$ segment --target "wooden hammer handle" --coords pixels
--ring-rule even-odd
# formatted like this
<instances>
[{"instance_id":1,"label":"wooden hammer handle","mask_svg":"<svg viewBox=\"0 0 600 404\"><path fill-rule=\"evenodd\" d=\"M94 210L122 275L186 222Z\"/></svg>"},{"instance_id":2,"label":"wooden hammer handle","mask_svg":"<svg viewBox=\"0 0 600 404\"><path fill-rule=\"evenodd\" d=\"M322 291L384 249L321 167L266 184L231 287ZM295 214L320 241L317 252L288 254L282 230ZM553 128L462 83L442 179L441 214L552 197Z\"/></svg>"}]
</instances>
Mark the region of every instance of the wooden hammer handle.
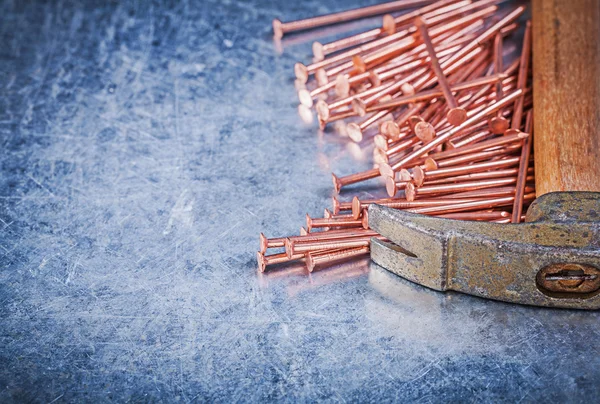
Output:
<instances>
[{"instance_id":1,"label":"wooden hammer handle","mask_svg":"<svg viewBox=\"0 0 600 404\"><path fill-rule=\"evenodd\" d=\"M600 191L600 0L533 0L532 16L533 20L533 79L535 172L537 196L556 191Z\"/></svg>"}]
</instances>

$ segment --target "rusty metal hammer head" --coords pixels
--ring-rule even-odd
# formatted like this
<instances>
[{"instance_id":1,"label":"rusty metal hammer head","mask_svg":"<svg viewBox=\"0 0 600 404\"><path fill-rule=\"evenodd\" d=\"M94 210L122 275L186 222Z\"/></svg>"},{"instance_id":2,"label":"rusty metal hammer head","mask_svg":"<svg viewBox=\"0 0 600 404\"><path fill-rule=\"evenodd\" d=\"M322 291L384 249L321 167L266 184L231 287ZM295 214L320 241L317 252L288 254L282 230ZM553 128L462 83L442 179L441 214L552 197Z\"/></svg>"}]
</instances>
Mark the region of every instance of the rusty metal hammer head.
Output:
<instances>
[{"instance_id":1,"label":"rusty metal hammer head","mask_svg":"<svg viewBox=\"0 0 600 404\"><path fill-rule=\"evenodd\" d=\"M377 264L409 280L440 291L452 290L487 298L509 302L541 306L586 309L600 309L600 192L557 192L544 195L533 202L527 213L527 222L518 224L502 224L444 219L401 211L377 205L370 206L369 221L371 228L394 243L373 239L371 245L371 257Z\"/></svg>"}]
</instances>

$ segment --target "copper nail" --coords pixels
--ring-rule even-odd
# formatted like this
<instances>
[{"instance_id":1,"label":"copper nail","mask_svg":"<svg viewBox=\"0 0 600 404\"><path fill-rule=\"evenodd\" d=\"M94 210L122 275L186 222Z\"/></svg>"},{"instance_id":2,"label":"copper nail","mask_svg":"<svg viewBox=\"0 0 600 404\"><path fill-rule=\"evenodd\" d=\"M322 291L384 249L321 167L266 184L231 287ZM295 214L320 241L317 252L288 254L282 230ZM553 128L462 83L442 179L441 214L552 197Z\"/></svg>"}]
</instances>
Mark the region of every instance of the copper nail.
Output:
<instances>
[{"instance_id":1,"label":"copper nail","mask_svg":"<svg viewBox=\"0 0 600 404\"><path fill-rule=\"evenodd\" d=\"M519 157L511 157L503 159L483 162L484 163L476 163L467 165L451 166L451 167L428 171L421 170L423 180L427 180L451 177L468 173L475 173L495 169L510 167L517 165L519 162ZM418 180L414 181L418 184ZM415 166L415 171L418 169Z\"/></svg>"},{"instance_id":2,"label":"copper nail","mask_svg":"<svg viewBox=\"0 0 600 404\"><path fill-rule=\"evenodd\" d=\"M494 69L496 73L503 71L503 38L501 32L498 32L494 38ZM502 134L509 128L509 122L503 115L503 110L501 109L497 111L496 116L491 118L489 122L490 131L495 134ZM496 86L495 96L497 101L503 97L503 85L500 81Z\"/></svg>"},{"instance_id":3,"label":"copper nail","mask_svg":"<svg viewBox=\"0 0 600 404\"><path fill-rule=\"evenodd\" d=\"M526 6L519 6L507 14L507 15L487 29L471 42L465 46L458 52L445 61L442 67L444 68L454 63L475 49L481 46L481 44L486 42L490 39L494 37L495 34L506 26L512 23L526 10Z\"/></svg>"},{"instance_id":4,"label":"copper nail","mask_svg":"<svg viewBox=\"0 0 600 404\"><path fill-rule=\"evenodd\" d=\"M470 117L460 125L455 127L442 135L438 135L436 138L419 149L411 153L395 164L392 168L395 171L405 167L419 157L420 157L429 152L453 137L465 128L492 113L512 102L524 92L518 89L501 100L501 101L491 104L476 114Z\"/></svg>"},{"instance_id":5,"label":"copper nail","mask_svg":"<svg viewBox=\"0 0 600 404\"><path fill-rule=\"evenodd\" d=\"M453 7L452 4L457 2L457 0L442 0L440 1L436 1L433 3L416 10L401 15L394 18L394 23L397 27L402 24L406 24L410 22L416 17L423 15L427 16L427 18L433 18L437 17L441 14L446 13L456 7L461 7L470 2L462 1L460 2ZM441 21L435 20L439 23Z\"/></svg>"},{"instance_id":6,"label":"copper nail","mask_svg":"<svg viewBox=\"0 0 600 404\"><path fill-rule=\"evenodd\" d=\"M326 125L329 123L355 116L357 116L355 112L351 110L346 111L333 114L328 114L326 119L322 117L322 116L318 114L319 124L319 126L321 130L325 129ZM319 112L318 108L317 111Z\"/></svg>"},{"instance_id":7,"label":"copper nail","mask_svg":"<svg viewBox=\"0 0 600 404\"><path fill-rule=\"evenodd\" d=\"M314 228L340 227L349 228L358 227L362 226L362 220L355 220L350 217L346 219L344 218L339 219L335 218L311 218L307 213L306 218L306 226L309 233Z\"/></svg>"},{"instance_id":8,"label":"copper nail","mask_svg":"<svg viewBox=\"0 0 600 404\"><path fill-rule=\"evenodd\" d=\"M302 243L298 243L294 241L286 242L286 256L295 256L313 251L332 250L336 249L361 247L370 245L370 239L375 236L367 235L367 236L354 237L345 239L325 240L321 240ZM384 239L380 235L375 238Z\"/></svg>"},{"instance_id":9,"label":"copper nail","mask_svg":"<svg viewBox=\"0 0 600 404\"><path fill-rule=\"evenodd\" d=\"M364 200L362 201L355 197L352 202L352 211L356 218L356 213L360 214L368 209L369 206L374 203L396 209L408 209L420 207L443 206L459 203L470 202L480 200L486 196L484 195L480 197L462 198L443 199L445 198L427 199L422 199L414 201L408 201L403 198L385 198L373 200Z\"/></svg>"},{"instance_id":10,"label":"copper nail","mask_svg":"<svg viewBox=\"0 0 600 404\"><path fill-rule=\"evenodd\" d=\"M282 247L284 246L285 238L275 238L269 239L261 232L259 236L260 246L259 252L264 253L266 252L268 248L275 248Z\"/></svg>"},{"instance_id":11,"label":"copper nail","mask_svg":"<svg viewBox=\"0 0 600 404\"><path fill-rule=\"evenodd\" d=\"M519 62L518 78L517 83L517 88L525 89L527 81L527 77L529 68L529 62L531 54L531 21L527 21L523 40L521 56ZM515 130L519 130L521 127L522 116L523 112L524 101L522 98L516 100L513 107L513 115L511 123L511 129Z\"/></svg>"},{"instance_id":12,"label":"copper nail","mask_svg":"<svg viewBox=\"0 0 600 404\"><path fill-rule=\"evenodd\" d=\"M382 28L377 28L353 36L342 38L339 40L324 44L315 41L312 46L313 54L316 60L319 61L323 60L329 54L357 45L367 42L376 38L386 31Z\"/></svg>"},{"instance_id":13,"label":"copper nail","mask_svg":"<svg viewBox=\"0 0 600 404\"><path fill-rule=\"evenodd\" d=\"M324 241L345 240L356 238L369 238L367 237L377 236L377 233L371 230L367 230L360 228L358 229L349 229L333 230L315 233L311 233L305 236L293 236L286 239L284 245L286 249L286 254L291 253L293 256L295 246L308 243L312 243Z\"/></svg>"},{"instance_id":14,"label":"copper nail","mask_svg":"<svg viewBox=\"0 0 600 404\"><path fill-rule=\"evenodd\" d=\"M484 180L490 179L514 177L516 182L516 177L518 173L518 166L513 168L508 168L497 170L478 172L449 177L445 177L429 180L423 185L427 186L442 185L453 183L463 183L467 181ZM533 176L533 167L526 173Z\"/></svg>"},{"instance_id":15,"label":"copper nail","mask_svg":"<svg viewBox=\"0 0 600 404\"><path fill-rule=\"evenodd\" d=\"M467 133L463 138L462 136L454 140L454 139L449 141L448 144L451 148L455 149L463 147L472 144L483 141L493 136L493 134L487 130L477 132L475 129L475 133Z\"/></svg>"},{"instance_id":16,"label":"copper nail","mask_svg":"<svg viewBox=\"0 0 600 404\"><path fill-rule=\"evenodd\" d=\"M495 157L500 158L508 156L514 154L514 151L504 148L499 148L493 150L471 153L459 156L441 160L434 160L439 168L445 168L449 167L462 165L468 163L478 162L487 160ZM428 158L426 161L430 160Z\"/></svg>"},{"instance_id":17,"label":"copper nail","mask_svg":"<svg viewBox=\"0 0 600 404\"><path fill-rule=\"evenodd\" d=\"M499 137L465 146L460 148L453 149L431 154L431 157L436 159L436 160L468 154L496 147L516 143L521 143L525 138L530 137L528 133L520 132L513 135Z\"/></svg>"},{"instance_id":18,"label":"copper nail","mask_svg":"<svg viewBox=\"0 0 600 404\"><path fill-rule=\"evenodd\" d=\"M366 108L366 112L376 111L382 109L388 109L392 107L396 107L406 105L414 102L429 101L437 97L443 96L443 91L440 89L432 89L423 91L410 95L395 97L389 101L380 103ZM483 86L500 81L509 76L504 73L501 73L474 79L460 83L451 86L451 91L456 91L470 89Z\"/></svg>"},{"instance_id":19,"label":"copper nail","mask_svg":"<svg viewBox=\"0 0 600 404\"><path fill-rule=\"evenodd\" d=\"M432 0L404 0L400 1L396 1L339 12L305 19L282 23L279 19L273 19L273 30L275 38L282 38L284 34L294 32L316 28L338 23L345 22L367 17L384 14L430 3Z\"/></svg>"},{"instance_id":20,"label":"copper nail","mask_svg":"<svg viewBox=\"0 0 600 404\"><path fill-rule=\"evenodd\" d=\"M388 120L383 122L380 126L380 132L383 137L382 142L384 143L378 144L376 141L376 145L383 149L387 144L388 139L397 138L401 132L399 126L392 120ZM378 140L374 138L374 141Z\"/></svg>"},{"instance_id":21,"label":"copper nail","mask_svg":"<svg viewBox=\"0 0 600 404\"><path fill-rule=\"evenodd\" d=\"M425 186L417 188L411 183L407 183L405 191L407 201L413 201L417 196L440 195L452 193L459 191L468 191L503 186L516 183L516 177L510 177L508 178L503 178L478 181L467 181L459 183L454 183L438 185Z\"/></svg>"},{"instance_id":22,"label":"copper nail","mask_svg":"<svg viewBox=\"0 0 600 404\"><path fill-rule=\"evenodd\" d=\"M513 203L514 196L507 196L509 197L493 198L469 202L459 203L452 205L429 207L410 209L411 212L425 214L436 214L460 212L479 209L509 206ZM526 194L526 199L531 200L535 199L535 193Z\"/></svg>"},{"instance_id":23,"label":"copper nail","mask_svg":"<svg viewBox=\"0 0 600 404\"><path fill-rule=\"evenodd\" d=\"M304 254L294 254L290 256L286 253L275 254L271 255L265 255L261 252L257 252L257 257L258 267L260 272L264 272L267 266L272 265L283 263L304 258Z\"/></svg>"},{"instance_id":24,"label":"copper nail","mask_svg":"<svg viewBox=\"0 0 600 404\"><path fill-rule=\"evenodd\" d=\"M376 113L370 116L370 117L358 124L356 123L351 123L347 125L347 131L348 135L354 142L358 143L363 140L363 132L372 125L381 119L388 115L389 111L384 110Z\"/></svg>"},{"instance_id":25,"label":"copper nail","mask_svg":"<svg viewBox=\"0 0 600 404\"><path fill-rule=\"evenodd\" d=\"M449 219L458 220L481 221L490 221L494 220L503 219L510 217L510 213L506 211L478 211L474 212L466 212L448 213L436 215L438 217Z\"/></svg>"},{"instance_id":26,"label":"copper nail","mask_svg":"<svg viewBox=\"0 0 600 404\"><path fill-rule=\"evenodd\" d=\"M354 248L345 248L338 251L315 253L307 253L306 265L309 272L311 272L318 266L336 263L347 259L369 253L369 245L360 247Z\"/></svg>"},{"instance_id":27,"label":"copper nail","mask_svg":"<svg viewBox=\"0 0 600 404\"><path fill-rule=\"evenodd\" d=\"M437 77L438 83L442 91L448 105L449 109L447 116L448 122L455 126L462 124L467 118L467 114L465 109L458 106L458 105L447 80L441 67L430 37L429 34L426 21L420 17L415 20L415 24L428 51L430 58L431 65Z\"/></svg>"},{"instance_id":28,"label":"copper nail","mask_svg":"<svg viewBox=\"0 0 600 404\"><path fill-rule=\"evenodd\" d=\"M355 183L378 177L379 175L379 169L375 168L366 171L348 175L343 177L339 177L332 173L332 177L334 186L334 191L338 194L343 186L349 185Z\"/></svg>"},{"instance_id":29,"label":"copper nail","mask_svg":"<svg viewBox=\"0 0 600 404\"><path fill-rule=\"evenodd\" d=\"M513 211L511 219L512 223L520 223L523 207L523 203L526 181L528 170L532 144L531 137L526 137L523 141L518 172L517 178L515 198L513 205ZM533 116L532 111L529 111L526 119L526 131L531 131L533 127Z\"/></svg>"},{"instance_id":30,"label":"copper nail","mask_svg":"<svg viewBox=\"0 0 600 404\"><path fill-rule=\"evenodd\" d=\"M362 54L366 54L370 55L376 53L380 49L400 41L410 35L410 30L403 30L367 43L318 62L311 64L307 66L301 63L296 63L294 70L297 79L304 83L308 80L309 74L313 73L320 68L335 66L327 71L328 76L335 76L344 71L349 71L355 65L351 59L355 56Z\"/></svg>"},{"instance_id":31,"label":"copper nail","mask_svg":"<svg viewBox=\"0 0 600 404\"><path fill-rule=\"evenodd\" d=\"M515 187L511 186L507 186L505 187L497 187L477 190L471 191L460 192L444 196L444 198L452 199L467 198L496 198L515 195ZM525 191L526 194L535 193L535 188L531 186L526 186Z\"/></svg>"}]
</instances>

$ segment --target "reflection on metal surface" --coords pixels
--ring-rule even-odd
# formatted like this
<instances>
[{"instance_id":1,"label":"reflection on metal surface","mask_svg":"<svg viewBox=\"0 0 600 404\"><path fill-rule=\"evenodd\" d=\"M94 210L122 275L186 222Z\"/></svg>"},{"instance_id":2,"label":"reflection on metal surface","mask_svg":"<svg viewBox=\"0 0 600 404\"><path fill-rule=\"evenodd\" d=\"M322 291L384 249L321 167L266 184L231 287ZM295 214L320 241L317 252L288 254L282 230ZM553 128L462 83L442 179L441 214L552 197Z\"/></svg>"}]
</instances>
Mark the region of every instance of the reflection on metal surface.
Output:
<instances>
[{"instance_id":1,"label":"reflection on metal surface","mask_svg":"<svg viewBox=\"0 0 600 404\"><path fill-rule=\"evenodd\" d=\"M267 272L262 273L258 273L259 284L261 288L267 288L284 286L288 295L293 296L305 291L322 286L350 280L365 275L369 273L369 268L370 258L366 256L359 259L348 261L322 268L316 268L314 272L309 273L304 263L296 262L274 267Z\"/></svg>"},{"instance_id":2,"label":"reflection on metal surface","mask_svg":"<svg viewBox=\"0 0 600 404\"><path fill-rule=\"evenodd\" d=\"M309 125L313 124L314 118L314 114L312 110L308 107L302 104L298 104L298 112L300 117L304 124Z\"/></svg>"}]
</instances>

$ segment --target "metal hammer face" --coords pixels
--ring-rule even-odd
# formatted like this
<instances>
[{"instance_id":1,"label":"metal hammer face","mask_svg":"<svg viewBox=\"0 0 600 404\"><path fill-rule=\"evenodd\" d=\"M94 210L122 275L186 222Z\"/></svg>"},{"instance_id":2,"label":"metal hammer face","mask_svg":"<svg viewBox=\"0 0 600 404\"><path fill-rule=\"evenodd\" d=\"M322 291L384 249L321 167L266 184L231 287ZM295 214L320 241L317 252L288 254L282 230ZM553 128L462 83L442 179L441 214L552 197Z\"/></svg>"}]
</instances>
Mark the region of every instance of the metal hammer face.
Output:
<instances>
[{"instance_id":1,"label":"metal hammer face","mask_svg":"<svg viewBox=\"0 0 600 404\"><path fill-rule=\"evenodd\" d=\"M519 224L502 224L442 219L374 205L369 208L369 226L395 244L388 243L375 239L371 240L371 257L374 262L394 273L414 282L439 291L451 290L482 297L509 302L539 306L584 309L600 309L600 192L556 192L542 195L531 205L527 213L527 222Z\"/></svg>"}]
</instances>

